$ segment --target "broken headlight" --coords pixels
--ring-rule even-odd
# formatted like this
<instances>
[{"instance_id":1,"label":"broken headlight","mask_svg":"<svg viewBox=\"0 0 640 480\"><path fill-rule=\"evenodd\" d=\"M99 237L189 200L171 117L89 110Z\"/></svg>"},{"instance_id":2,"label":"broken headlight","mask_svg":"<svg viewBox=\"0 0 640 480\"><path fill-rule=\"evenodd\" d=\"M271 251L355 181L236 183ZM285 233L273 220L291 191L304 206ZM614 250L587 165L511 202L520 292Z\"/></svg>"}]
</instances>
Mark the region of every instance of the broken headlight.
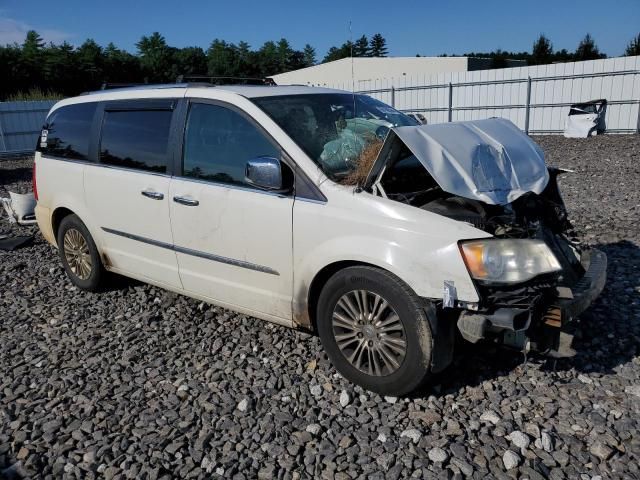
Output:
<instances>
[{"instance_id":1,"label":"broken headlight","mask_svg":"<svg viewBox=\"0 0 640 480\"><path fill-rule=\"evenodd\" d=\"M548 246L542 240L522 239L487 239L460 242L460 247L463 257L471 275L474 279L489 283L517 283L529 280L540 274L555 272L561 270L560 264Z\"/></svg>"}]
</instances>

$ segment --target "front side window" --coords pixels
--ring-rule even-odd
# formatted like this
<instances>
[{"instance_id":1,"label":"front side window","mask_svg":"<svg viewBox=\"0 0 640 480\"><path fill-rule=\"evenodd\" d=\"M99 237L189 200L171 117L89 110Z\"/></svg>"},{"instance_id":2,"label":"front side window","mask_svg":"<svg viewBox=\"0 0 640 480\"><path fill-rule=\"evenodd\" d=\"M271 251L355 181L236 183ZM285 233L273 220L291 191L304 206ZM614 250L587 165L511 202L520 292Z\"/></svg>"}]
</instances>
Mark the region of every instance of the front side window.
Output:
<instances>
[{"instance_id":1,"label":"front side window","mask_svg":"<svg viewBox=\"0 0 640 480\"><path fill-rule=\"evenodd\" d=\"M105 164L159 173L165 173L167 169L167 163L170 126L172 114L172 110L146 110L112 111L106 110L104 116L100 148L100 161Z\"/></svg>"},{"instance_id":2,"label":"front side window","mask_svg":"<svg viewBox=\"0 0 640 480\"><path fill-rule=\"evenodd\" d=\"M348 177L361 163L367 163L362 157L376 156L389 128L399 126L418 125L415 120L385 104L368 96L342 93L317 94L287 95L252 98L253 102L266 112L310 157L329 177L338 180Z\"/></svg>"},{"instance_id":3,"label":"front side window","mask_svg":"<svg viewBox=\"0 0 640 480\"><path fill-rule=\"evenodd\" d=\"M221 106L193 102L189 111L185 133L183 157L183 176L222 183L247 186L244 179L246 162L257 157L266 156L280 158L280 152L257 127L239 113Z\"/></svg>"},{"instance_id":4,"label":"front side window","mask_svg":"<svg viewBox=\"0 0 640 480\"><path fill-rule=\"evenodd\" d=\"M38 150L47 155L76 160L89 160L89 145L92 123L97 104L92 102L76 104L62 107L54 111L47 120L38 143Z\"/></svg>"}]
</instances>

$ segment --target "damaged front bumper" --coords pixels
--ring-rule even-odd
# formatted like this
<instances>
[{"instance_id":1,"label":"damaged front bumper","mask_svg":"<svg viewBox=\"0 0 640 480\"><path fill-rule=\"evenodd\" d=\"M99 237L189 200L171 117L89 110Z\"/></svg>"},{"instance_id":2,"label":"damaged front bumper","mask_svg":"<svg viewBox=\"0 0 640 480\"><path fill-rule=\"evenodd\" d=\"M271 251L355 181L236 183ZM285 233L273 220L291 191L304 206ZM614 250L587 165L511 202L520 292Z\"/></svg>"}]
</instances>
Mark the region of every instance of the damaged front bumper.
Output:
<instances>
[{"instance_id":1,"label":"damaged front bumper","mask_svg":"<svg viewBox=\"0 0 640 480\"><path fill-rule=\"evenodd\" d=\"M492 306L478 311L462 311L458 317L457 326L463 337L474 344L482 339L492 339L521 350L534 350L548 353L556 357L570 356L574 353L571 349L571 337L567 328L571 321L587 309L603 290L606 280L607 258L604 253L596 249L584 251L580 260L585 274L570 286L558 286L551 282L540 282L507 291L494 291Z\"/></svg>"}]
</instances>

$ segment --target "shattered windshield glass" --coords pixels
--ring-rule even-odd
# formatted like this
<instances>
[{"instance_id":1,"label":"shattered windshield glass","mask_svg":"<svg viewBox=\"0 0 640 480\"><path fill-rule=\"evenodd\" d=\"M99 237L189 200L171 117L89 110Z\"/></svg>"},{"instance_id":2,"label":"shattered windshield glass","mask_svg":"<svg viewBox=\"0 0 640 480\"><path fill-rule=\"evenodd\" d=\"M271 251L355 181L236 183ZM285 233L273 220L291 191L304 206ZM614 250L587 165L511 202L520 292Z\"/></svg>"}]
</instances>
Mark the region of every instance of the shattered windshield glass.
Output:
<instances>
[{"instance_id":1,"label":"shattered windshield glass","mask_svg":"<svg viewBox=\"0 0 640 480\"><path fill-rule=\"evenodd\" d=\"M363 154L369 157L376 156L389 128L399 126L419 125L415 120L379 101L366 95L336 94L308 94L261 97L251 99L262 109L294 140L329 177L338 180L351 174L362 161ZM373 161L368 157L367 163Z\"/></svg>"}]
</instances>

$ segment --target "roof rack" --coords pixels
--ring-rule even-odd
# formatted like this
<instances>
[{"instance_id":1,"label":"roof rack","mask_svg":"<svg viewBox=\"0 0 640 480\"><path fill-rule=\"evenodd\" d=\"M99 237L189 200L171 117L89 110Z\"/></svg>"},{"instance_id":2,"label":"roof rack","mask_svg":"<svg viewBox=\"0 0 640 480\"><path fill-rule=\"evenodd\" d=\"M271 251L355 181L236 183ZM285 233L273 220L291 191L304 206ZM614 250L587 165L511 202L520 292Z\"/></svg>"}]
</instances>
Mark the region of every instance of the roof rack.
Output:
<instances>
[{"instance_id":1,"label":"roof rack","mask_svg":"<svg viewBox=\"0 0 640 480\"><path fill-rule=\"evenodd\" d=\"M176 78L176 83L201 83L213 85L232 84L257 85L276 85L275 81L270 78L238 77L232 76L199 76L181 75Z\"/></svg>"},{"instance_id":2,"label":"roof rack","mask_svg":"<svg viewBox=\"0 0 640 480\"><path fill-rule=\"evenodd\" d=\"M146 86L150 84L146 83L121 83L103 82L101 86L100 90L105 90L119 88L124 88L142 86Z\"/></svg>"}]
</instances>

